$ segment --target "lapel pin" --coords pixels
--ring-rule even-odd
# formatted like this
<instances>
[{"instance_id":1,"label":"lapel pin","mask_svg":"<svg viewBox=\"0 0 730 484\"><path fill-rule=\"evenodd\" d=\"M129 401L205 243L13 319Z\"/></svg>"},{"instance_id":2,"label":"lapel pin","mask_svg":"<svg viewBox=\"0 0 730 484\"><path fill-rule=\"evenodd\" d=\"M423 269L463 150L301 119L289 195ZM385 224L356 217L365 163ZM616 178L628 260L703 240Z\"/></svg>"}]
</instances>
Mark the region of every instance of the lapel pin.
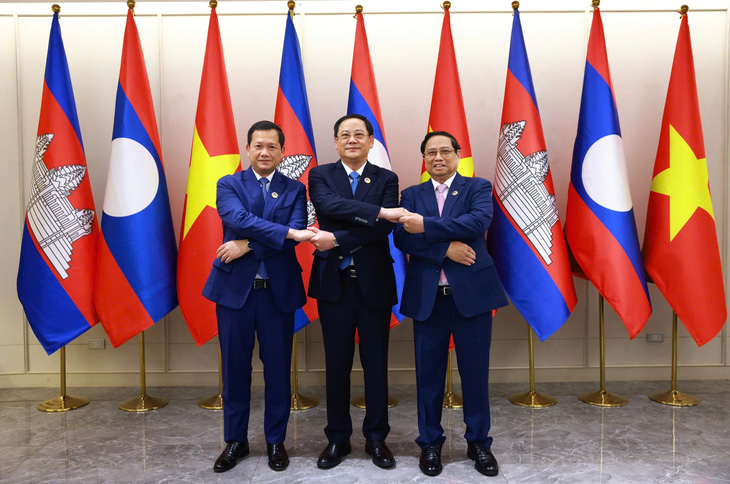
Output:
<instances>
[{"instance_id":1,"label":"lapel pin","mask_svg":"<svg viewBox=\"0 0 730 484\"><path fill-rule=\"evenodd\" d=\"M452 192L452 196L454 196L458 195L459 192L456 190L455 190Z\"/></svg>"},{"instance_id":2,"label":"lapel pin","mask_svg":"<svg viewBox=\"0 0 730 484\"><path fill-rule=\"evenodd\" d=\"M369 177L365 177L364 180L364 182L368 184L371 183L371 179Z\"/></svg>"},{"instance_id":3,"label":"lapel pin","mask_svg":"<svg viewBox=\"0 0 730 484\"><path fill-rule=\"evenodd\" d=\"M277 192L271 192L271 197L275 199L279 196Z\"/></svg>"}]
</instances>

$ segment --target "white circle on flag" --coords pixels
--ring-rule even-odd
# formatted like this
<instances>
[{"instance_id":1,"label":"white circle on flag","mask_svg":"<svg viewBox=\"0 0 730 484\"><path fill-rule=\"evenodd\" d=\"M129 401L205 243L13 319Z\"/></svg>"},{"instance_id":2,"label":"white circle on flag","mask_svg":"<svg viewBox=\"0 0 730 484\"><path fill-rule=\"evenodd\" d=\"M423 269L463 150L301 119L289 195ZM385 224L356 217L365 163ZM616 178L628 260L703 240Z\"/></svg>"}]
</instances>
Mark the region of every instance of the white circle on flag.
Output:
<instances>
[{"instance_id":1,"label":"white circle on flag","mask_svg":"<svg viewBox=\"0 0 730 484\"><path fill-rule=\"evenodd\" d=\"M384 146L378 139L374 138L374 144L370 151L368 155L368 161L375 165L386 169L391 170L391 166L388 154Z\"/></svg>"},{"instance_id":2,"label":"white circle on flag","mask_svg":"<svg viewBox=\"0 0 730 484\"><path fill-rule=\"evenodd\" d=\"M137 141L127 138L117 138L112 141L111 154L103 208L104 213L117 217L129 216L138 213L147 207L156 196L159 184L159 175L156 163L150 152Z\"/></svg>"},{"instance_id":3,"label":"white circle on flag","mask_svg":"<svg viewBox=\"0 0 730 484\"><path fill-rule=\"evenodd\" d=\"M624 212L632 209L632 203L624 154L622 138L616 134L603 137L594 143L589 149L585 156L582 168L582 177L584 186L589 197L602 206L611 210Z\"/></svg>"}]
</instances>

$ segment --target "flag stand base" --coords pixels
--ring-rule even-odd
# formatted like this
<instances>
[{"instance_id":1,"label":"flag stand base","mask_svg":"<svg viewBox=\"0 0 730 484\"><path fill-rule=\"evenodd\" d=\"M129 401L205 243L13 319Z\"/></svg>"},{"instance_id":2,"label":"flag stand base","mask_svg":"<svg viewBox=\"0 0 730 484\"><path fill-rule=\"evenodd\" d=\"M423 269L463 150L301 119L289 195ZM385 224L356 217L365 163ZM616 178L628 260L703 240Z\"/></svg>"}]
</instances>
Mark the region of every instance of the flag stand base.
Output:
<instances>
[{"instance_id":1,"label":"flag stand base","mask_svg":"<svg viewBox=\"0 0 730 484\"><path fill-rule=\"evenodd\" d=\"M604 407L616 407L625 405L629 402L626 398L620 395L607 392L604 390L600 390L596 392L585 393L578 396L578 399L583 402L589 404Z\"/></svg>"},{"instance_id":2,"label":"flag stand base","mask_svg":"<svg viewBox=\"0 0 730 484\"><path fill-rule=\"evenodd\" d=\"M291 410L304 410L312 408L319 404L319 400L313 397L306 396L299 393L292 393L291 398L291 404L290 406Z\"/></svg>"},{"instance_id":3,"label":"flag stand base","mask_svg":"<svg viewBox=\"0 0 730 484\"><path fill-rule=\"evenodd\" d=\"M37 406L38 410L45 412L63 412L83 407L89 403L89 399L84 397L77 397L65 395L61 395L59 396L41 403Z\"/></svg>"},{"instance_id":4,"label":"flag stand base","mask_svg":"<svg viewBox=\"0 0 730 484\"><path fill-rule=\"evenodd\" d=\"M654 401L662 404L676 406L695 406L701 403L700 399L691 395L675 390L670 390L668 391L650 393L649 398Z\"/></svg>"},{"instance_id":5,"label":"flag stand base","mask_svg":"<svg viewBox=\"0 0 730 484\"><path fill-rule=\"evenodd\" d=\"M358 397L353 398L351 402L352 405L358 408L364 409L366 408L365 401L365 396L363 395ZM396 399L388 396L388 408L395 407L400 402Z\"/></svg>"},{"instance_id":6,"label":"flag stand base","mask_svg":"<svg viewBox=\"0 0 730 484\"><path fill-rule=\"evenodd\" d=\"M158 397L153 397L146 395L141 395L138 397L133 398L124 401L119 404L119 409L130 412L143 412L158 409L167 405L168 401L167 399Z\"/></svg>"},{"instance_id":7,"label":"flag stand base","mask_svg":"<svg viewBox=\"0 0 730 484\"><path fill-rule=\"evenodd\" d=\"M552 406L556 404L557 400L551 396L547 395L543 395L534 391L530 391L523 393L510 395L508 398L511 403L525 407L542 408Z\"/></svg>"},{"instance_id":8,"label":"flag stand base","mask_svg":"<svg viewBox=\"0 0 730 484\"><path fill-rule=\"evenodd\" d=\"M216 395L199 400L198 406L205 409L214 410L223 410L223 404L222 395L219 393Z\"/></svg>"},{"instance_id":9,"label":"flag stand base","mask_svg":"<svg viewBox=\"0 0 730 484\"><path fill-rule=\"evenodd\" d=\"M463 399L460 395L450 391L444 394L443 404L443 408L452 409L459 408L463 408Z\"/></svg>"}]
</instances>

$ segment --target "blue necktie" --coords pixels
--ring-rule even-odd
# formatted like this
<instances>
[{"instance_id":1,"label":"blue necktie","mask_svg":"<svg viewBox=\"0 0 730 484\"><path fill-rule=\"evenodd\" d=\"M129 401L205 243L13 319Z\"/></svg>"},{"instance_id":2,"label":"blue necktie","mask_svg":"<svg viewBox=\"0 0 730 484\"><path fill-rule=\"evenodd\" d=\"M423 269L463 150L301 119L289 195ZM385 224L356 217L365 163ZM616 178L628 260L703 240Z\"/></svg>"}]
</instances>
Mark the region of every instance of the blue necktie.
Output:
<instances>
[{"instance_id":1,"label":"blue necktie","mask_svg":"<svg viewBox=\"0 0 730 484\"><path fill-rule=\"evenodd\" d=\"M354 196L358 183L358 179L360 175L356 172L352 171L349 176L351 179L351 187L353 196ZM351 256L346 256L343 260L339 266L340 270L343 270L350 266L352 258Z\"/></svg>"},{"instance_id":2,"label":"blue necktie","mask_svg":"<svg viewBox=\"0 0 730 484\"><path fill-rule=\"evenodd\" d=\"M269 179L261 177L259 181L261 186L264 203L266 203L267 199L268 192L267 187L269 183ZM262 260L259 265L257 272L257 276L263 279L267 279L267 274L263 260Z\"/></svg>"}]
</instances>

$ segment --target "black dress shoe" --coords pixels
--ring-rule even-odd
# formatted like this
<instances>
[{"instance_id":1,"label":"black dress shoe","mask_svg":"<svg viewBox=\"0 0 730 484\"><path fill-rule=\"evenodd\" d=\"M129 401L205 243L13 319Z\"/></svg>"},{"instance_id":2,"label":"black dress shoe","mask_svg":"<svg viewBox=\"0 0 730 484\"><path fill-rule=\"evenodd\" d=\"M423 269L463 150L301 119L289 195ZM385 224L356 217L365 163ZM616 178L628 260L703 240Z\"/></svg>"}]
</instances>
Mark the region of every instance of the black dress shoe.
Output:
<instances>
[{"instance_id":1,"label":"black dress shoe","mask_svg":"<svg viewBox=\"0 0 730 484\"><path fill-rule=\"evenodd\" d=\"M289 466L289 460L287 452L283 443L272 444L268 443L267 444L268 464L271 469L275 471L283 471Z\"/></svg>"},{"instance_id":2,"label":"black dress shoe","mask_svg":"<svg viewBox=\"0 0 730 484\"><path fill-rule=\"evenodd\" d=\"M467 455L470 459L475 461L475 468L482 474L488 476L496 476L498 473L498 464L496 459L489 448L478 445L474 443L469 443L468 448Z\"/></svg>"},{"instance_id":3,"label":"black dress shoe","mask_svg":"<svg viewBox=\"0 0 730 484\"><path fill-rule=\"evenodd\" d=\"M330 442L326 448L321 452L318 459L317 466L322 469L327 469L332 468L341 463L343 457L347 455L351 452L351 445L349 439L347 441L340 443L334 443Z\"/></svg>"},{"instance_id":4,"label":"black dress shoe","mask_svg":"<svg viewBox=\"0 0 730 484\"><path fill-rule=\"evenodd\" d=\"M384 440L366 440L365 449L366 453L372 456L373 463L377 466L385 469L395 467L395 460L393 454L387 446Z\"/></svg>"},{"instance_id":5,"label":"black dress shoe","mask_svg":"<svg viewBox=\"0 0 730 484\"><path fill-rule=\"evenodd\" d=\"M419 461L419 467L423 473L429 476L435 476L441 473L442 469L441 458L441 454L442 444L437 444L433 445L430 445L423 448L421 454Z\"/></svg>"},{"instance_id":6,"label":"black dress shoe","mask_svg":"<svg viewBox=\"0 0 730 484\"><path fill-rule=\"evenodd\" d=\"M238 459L245 457L249 454L249 446L248 442L231 441L227 443L226 447L215 462L213 469L216 472L225 472L236 466Z\"/></svg>"}]
</instances>

